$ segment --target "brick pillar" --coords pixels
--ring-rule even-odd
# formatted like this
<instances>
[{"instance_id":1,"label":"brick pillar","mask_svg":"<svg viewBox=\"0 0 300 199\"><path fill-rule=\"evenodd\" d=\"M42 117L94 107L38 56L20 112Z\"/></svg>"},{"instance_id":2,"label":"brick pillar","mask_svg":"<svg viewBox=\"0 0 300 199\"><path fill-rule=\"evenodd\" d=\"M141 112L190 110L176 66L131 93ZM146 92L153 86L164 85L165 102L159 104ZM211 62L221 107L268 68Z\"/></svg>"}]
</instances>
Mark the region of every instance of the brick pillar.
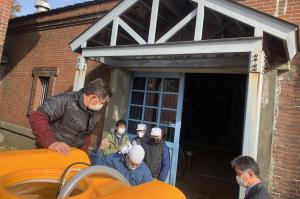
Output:
<instances>
[{"instance_id":1,"label":"brick pillar","mask_svg":"<svg viewBox=\"0 0 300 199\"><path fill-rule=\"evenodd\" d=\"M0 59L1 61L3 50L5 38L6 33L9 19L11 15L12 5L12 0L0 0Z\"/></svg>"}]
</instances>

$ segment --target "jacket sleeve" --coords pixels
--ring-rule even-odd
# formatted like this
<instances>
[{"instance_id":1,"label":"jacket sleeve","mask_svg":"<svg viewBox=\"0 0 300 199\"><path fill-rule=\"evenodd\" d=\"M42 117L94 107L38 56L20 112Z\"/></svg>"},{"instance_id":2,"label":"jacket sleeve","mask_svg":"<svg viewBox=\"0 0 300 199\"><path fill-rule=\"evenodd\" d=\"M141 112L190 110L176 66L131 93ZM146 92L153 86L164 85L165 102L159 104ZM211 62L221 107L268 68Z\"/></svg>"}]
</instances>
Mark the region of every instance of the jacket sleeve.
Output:
<instances>
[{"instance_id":1,"label":"jacket sleeve","mask_svg":"<svg viewBox=\"0 0 300 199\"><path fill-rule=\"evenodd\" d=\"M130 140L128 134L126 132L126 138L125 136L126 140L125 138L125 144L131 143L130 142Z\"/></svg>"},{"instance_id":2,"label":"jacket sleeve","mask_svg":"<svg viewBox=\"0 0 300 199\"><path fill-rule=\"evenodd\" d=\"M101 152L97 152L97 154L98 155L94 156L93 160L92 165L97 165L106 166L114 168L113 165L114 167L114 154L108 155L107 156L102 154Z\"/></svg>"},{"instance_id":3,"label":"jacket sleeve","mask_svg":"<svg viewBox=\"0 0 300 199\"><path fill-rule=\"evenodd\" d=\"M43 104L38 107L38 111L42 112L48 116L49 122L51 122L58 119L63 116L63 115L65 111L65 106L67 103L66 95L65 97L62 93L62 95L60 95L48 98Z\"/></svg>"},{"instance_id":4,"label":"jacket sleeve","mask_svg":"<svg viewBox=\"0 0 300 199\"><path fill-rule=\"evenodd\" d=\"M29 119L30 124L32 129L32 132L36 139L37 143L41 145L44 148L48 148L51 144L55 142L56 140L54 137L49 125L49 120L47 116L43 113L39 111L36 111L32 113Z\"/></svg>"},{"instance_id":5,"label":"jacket sleeve","mask_svg":"<svg viewBox=\"0 0 300 199\"><path fill-rule=\"evenodd\" d=\"M107 166L113 168L117 170L116 165L115 167L115 162L118 162L120 158L119 154L118 154L112 153L114 154L111 154L105 157L105 161L104 162L105 166Z\"/></svg>"},{"instance_id":6,"label":"jacket sleeve","mask_svg":"<svg viewBox=\"0 0 300 199\"><path fill-rule=\"evenodd\" d=\"M161 169L160 171L159 180L164 181L166 180L170 167L170 157L169 150L166 144L164 142L163 149L163 155Z\"/></svg>"},{"instance_id":7,"label":"jacket sleeve","mask_svg":"<svg viewBox=\"0 0 300 199\"><path fill-rule=\"evenodd\" d=\"M110 143L111 144L106 147L108 148L103 149L103 152L108 155L109 154L110 154L116 151L114 145ZM104 139L108 139L110 142L114 143L113 137L111 132L109 132L105 137Z\"/></svg>"},{"instance_id":8,"label":"jacket sleeve","mask_svg":"<svg viewBox=\"0 0 300 199\"><path fill-rule=\"evenodd\" d=\"M88 148L90 144L91 140L91 135L87 135L84 139L84 143L82 147L81 148L83 151L88 152Z\"/></svg>"}]
</instances>

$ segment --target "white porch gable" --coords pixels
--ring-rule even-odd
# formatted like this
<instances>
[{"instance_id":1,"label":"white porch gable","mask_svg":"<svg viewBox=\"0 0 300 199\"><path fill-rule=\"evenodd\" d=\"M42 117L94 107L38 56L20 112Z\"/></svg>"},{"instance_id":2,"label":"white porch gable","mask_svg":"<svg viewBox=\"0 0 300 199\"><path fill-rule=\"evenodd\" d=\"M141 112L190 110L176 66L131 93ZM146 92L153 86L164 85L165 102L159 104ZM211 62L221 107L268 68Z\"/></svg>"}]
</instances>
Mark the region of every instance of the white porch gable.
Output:
<instances>
[{"instance_id":1,"label":"white porch gable","mask_svg":"<svg viewBox=\"0 0 300 199\"><path fill-rule=\"evenodd\" d=\"M139 44L145 45L146 44L158 44L165 43L194 19L196 20L195 26L194 37L193 41L198 41L204 39L202 38L205 20L204 16L207 9L211 10L250 26L254 28L254 32L253 37L263 37L263 33L266 33L276 38L279 38L283 42L287 59L290 60L294 57L298 49L297 44L297 26L271 16L249 8L228 0L190 0L195 8L181 19L178 23L173 26L164 34L161 37L157 38L157 26L159 14L159 8L160 2L167 4L168 0L152 0L152 6L147 5L151 11L151 16L148 29L147 28L148 35L146 36L142 35L136 31L122 19L122 14L128 10L133 8L135 4L140 3L147 4L141 0L123 0L118 5L105 15L96 23L90 27L84 32L71 42L70 46L73 51L86 46L87 42L90 40L109 24L113 24L112 26L109 45L96 46L98 50L104 46L118 46L117 41L118 36L120 36L119 27L121 27ZM176 8L175 11L179 12ZM118 56L114 54L113 56Z\"/></svg>"}]
</instances>

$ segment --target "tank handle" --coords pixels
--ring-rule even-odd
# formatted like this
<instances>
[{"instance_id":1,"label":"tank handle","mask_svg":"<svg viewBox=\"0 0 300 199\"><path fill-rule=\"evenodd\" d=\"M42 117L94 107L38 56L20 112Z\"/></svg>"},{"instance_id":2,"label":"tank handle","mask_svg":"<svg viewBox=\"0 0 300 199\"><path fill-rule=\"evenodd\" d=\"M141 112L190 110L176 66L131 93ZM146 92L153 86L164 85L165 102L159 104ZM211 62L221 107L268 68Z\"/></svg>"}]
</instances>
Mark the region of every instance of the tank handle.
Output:
<instances>
[{"instance_id":1,"label":"tank handle","mask_svg":"<svg viewBox=\"0 0 300 199\"><path fill-rule=\"evenodd\" d=\"M115 179L120 181L127 185L131 186L127 179L119 172L116 170L106 166L91 166L91 167L84 169L79 172L67 183L66 184L60 192L57 198L58 199L63 199L68 197L72 192L81 179L89 175L94 174L106 174L110 176Z\"/></svg>"}]
</instances>

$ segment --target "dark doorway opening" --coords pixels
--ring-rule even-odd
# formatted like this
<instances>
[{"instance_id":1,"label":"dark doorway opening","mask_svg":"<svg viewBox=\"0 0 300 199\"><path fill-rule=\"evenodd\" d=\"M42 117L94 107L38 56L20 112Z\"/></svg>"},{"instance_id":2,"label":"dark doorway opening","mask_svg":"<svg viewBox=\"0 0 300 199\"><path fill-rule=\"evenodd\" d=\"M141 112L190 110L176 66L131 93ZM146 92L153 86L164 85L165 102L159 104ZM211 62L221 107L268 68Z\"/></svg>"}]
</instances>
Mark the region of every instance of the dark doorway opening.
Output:
<instances>
[{"instance_id":1,"label":"dark doorway opening","mask_svg":"<svg viewBox=\"0 0 300 199\"><path fill-rule=\"evenodd\" d=\"M247 75L227 74L186 74L181 133L177 180L177 185L186 195L190 199L238 199L239 188L235 180L235 174L230 165L230 161L242 152L242 148L245 102Z\"/></svg>"}]
</instances>

